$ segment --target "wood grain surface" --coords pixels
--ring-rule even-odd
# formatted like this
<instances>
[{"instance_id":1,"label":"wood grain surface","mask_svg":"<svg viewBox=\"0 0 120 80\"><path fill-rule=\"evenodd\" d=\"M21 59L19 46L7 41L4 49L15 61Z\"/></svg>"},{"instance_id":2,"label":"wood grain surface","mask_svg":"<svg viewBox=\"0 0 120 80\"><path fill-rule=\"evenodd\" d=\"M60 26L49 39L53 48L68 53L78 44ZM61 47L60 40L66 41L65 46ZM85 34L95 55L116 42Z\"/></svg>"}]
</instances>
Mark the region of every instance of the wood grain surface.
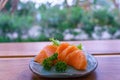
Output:
<instances>
[{"instance_id":1,"label":"wood grain surface","mask_svg":"<svg viewBox=\"0 0 120 80\"><path fill-rule=\"evenodd\" d=\"M4 58L0 59L0 80L48 80L48 78L43 78L33 74L30 70L29 67L29 62L31 58L31 57L29 58ZM120 56L95 56L98 61L99 64L98 65L97 69L95 71L88 75L81 78L77 78L69 79L70 80L120 80L120 75L119 77L120 71ZM63 79L56 79L59 80L65 80ZM55 79L51 79L49 80L53 80Z\"/></svg>"},{"instance_id":2,"label":"wood grain surface","mask_svg":"<svg viewBox=\"0 0 120 80\"><path fill-rule=\"evenodd\" d=\"M14 57L20 56L20 57L24 56L29 57L37 55L40 51L45 45L50 44L50 42L32 42L28 43L1 43L0 46L0 57L7 57L16 56ZM70 41L68 42L75 45L79 45L77 44L81 43L83 44L86 51L92 54L97 55L102 55L100 54L104 55L108 54L112 55L113 54L119 55L120 53L120 40L98 40L94 41Z\"/></svg>"}]
</instances>

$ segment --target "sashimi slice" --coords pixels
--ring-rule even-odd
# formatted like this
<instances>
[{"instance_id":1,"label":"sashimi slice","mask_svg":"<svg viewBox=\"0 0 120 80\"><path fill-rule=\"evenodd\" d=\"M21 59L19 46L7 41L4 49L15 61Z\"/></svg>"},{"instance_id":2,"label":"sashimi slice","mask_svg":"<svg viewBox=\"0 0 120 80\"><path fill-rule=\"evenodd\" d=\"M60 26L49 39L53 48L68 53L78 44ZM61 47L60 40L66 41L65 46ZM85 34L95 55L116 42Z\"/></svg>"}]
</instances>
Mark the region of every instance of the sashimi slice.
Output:
<instances>
[{"instance_id":1,"label":"sashimi slice","mask_svg":"<svg viewBox=\"0 0 120 80\"><path fill-rule=\"evenodd\" d=\"M49 57L55 53L57 49L57 46L53 45L48 45L42 49L47 53L48 57Z\"/></svg>"},{"instance_id":2,"label":"sashimi slice","mask_svg":"<svg viewBox=\"0 0 120 80\"><path fill-rule=\"evenodd\" d=\"M70 46L68 46L61 54L60 60L64 61L67 56L68 55L72 53L74 51L79 49L75 46L73 45Z\"/></svg>"},{"instance_id":3,"label":"sashimi slice","mask_svg":"<svg viewBox=\"0 0 120 80\"><path fill-rule=\"evenodd\" d=\"M61 43L57 49L57 51L56 51L58 54L58 59L60 59L61 55L61 54L64 50L65 49L71 44L68 43Z\"/></svg>"},{"instance_id":4,"label":"sashimi slice","mask_svg":"<svg viewBox=\"0 0 120 80\"><path fill-rule=\"evenodd\" d=\"M57 49L57 46L52 45L48 45L46 46L45 46L35 58L35 61L41 64L45 58L49 57L55 53Z\"/></svg>"},{"instance_id":5,"label":"sashimi slice","mask_svg":"<svg viewBox=\"0 0 120 80\"><path fill-rule=\"evenodd\" d=\"M85 70L87 66L87 62L86 58L84 54L81 50L76 50L74 51L70 54L67 56L65 60L68 65L72 66L76 69L81 70Z\"/></svg>"},{"instance_id":6,"label":"sashimi slice","mask_svg":"<svg viewBox=\"0 0 120 80\"><path fill-rule=\"evenodd\" d=\"M48 57L47 53L43 50L35 57L34 61L40 63L42 63L44 59Z\"/></svg>"},{"instance_id":7,"label":"sashimi slice","mask_svg":"<svg viewBox=\"0 0 120 80\"><path fill-rule=\"evenodd\" d=\"M57 49L58 55L60 53L71 44L65 42L63 43L61 43Z\"/></svg>"}]
</instances>

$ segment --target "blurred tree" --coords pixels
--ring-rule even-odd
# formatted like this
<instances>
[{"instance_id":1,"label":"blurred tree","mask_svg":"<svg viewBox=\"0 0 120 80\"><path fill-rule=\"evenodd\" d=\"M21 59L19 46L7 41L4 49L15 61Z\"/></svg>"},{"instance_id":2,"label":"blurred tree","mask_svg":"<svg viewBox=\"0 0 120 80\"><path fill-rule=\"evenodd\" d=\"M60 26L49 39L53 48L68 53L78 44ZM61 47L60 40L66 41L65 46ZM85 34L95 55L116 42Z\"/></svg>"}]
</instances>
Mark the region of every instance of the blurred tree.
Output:
<instances>
[{"instance_id":1,"label":"blurred tree","mask_svg":"<svg viewBox=\"0 0 120 80\"><path fill-rule=\"evenodd\" d=\"M9 0L0 0L0 10L2 10L8 1Z\"/></svg>"},{"instance_id":2,"label":"blurred tree","mask_svg":"<svg viewBox=\"0 0 120 80\"><path fill-rule=\"evenodd\" d=\"M19 15L34 15L35 11L36 13L35 3L34 3L30 1L29 1L25 3L19 2L18 6L19 8L16 13Z\"/></svg>"},{"instance_id":3,"label":"blurred tree","mask_svg":"<svg viewBox=\"0 0 120 80\"><path fill-rule=\"evenodd\" d=\"M70 6L68 4L67 0L64 0L63 5L65 8L69 8Z\"/></svg>"},{"instance_id":4,"label":"blurred tree","mask_svg":"<svg viewBox=\"0 0 120 80\"><path fill-rule=\"evenodd\" d=\"M112 0L115 7L116 8L118 9L119 7L119 3L117 3L117 0Z\"/></svg>"},{"instance_id":5,"label":"blurred tree","mask_svg":"<svg viewBox=\"0 0 120 80\"><path fill-rule=\"evenodd\" d=\"M18 6L19 0L11 0L11 4L12 4L11 8L11 12L12 14L16 11Z\"/></svg>"},{"instance_id":6,"label":"blurred tree","mask_svg":"<svg viewBox=\"0 0 120 80\"><path fill-rule=\"evenodd\" d=\"M2 7L3 10L2 11L8 12L9 11L13 14L17 9L19 1L20 0L4 0L6 1L6 5L4 5L3 9Z\"/></svg>"}]
</instances>

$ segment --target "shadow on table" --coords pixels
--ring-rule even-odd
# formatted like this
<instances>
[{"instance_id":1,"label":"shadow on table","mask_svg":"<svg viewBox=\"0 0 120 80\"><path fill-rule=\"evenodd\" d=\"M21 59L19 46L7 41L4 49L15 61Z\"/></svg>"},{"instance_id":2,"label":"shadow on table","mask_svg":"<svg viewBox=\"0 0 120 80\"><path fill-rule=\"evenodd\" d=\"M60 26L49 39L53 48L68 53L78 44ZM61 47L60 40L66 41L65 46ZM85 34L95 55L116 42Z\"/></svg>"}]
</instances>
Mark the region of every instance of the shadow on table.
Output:
<instances>
[{"instance_id":1,"label":"shadow on table","mask_svg":"<svg viewBox=\"0 0 120 80\"><path fill-rule=\"evenodd\" d=\"M97 76L95 71L93 72L92 73L82 77L72 78L58 78L60 79L56 78L48 78L40 77L36 75L32 76L32 80L97 80Z\"/></svg>"}]
</instances>

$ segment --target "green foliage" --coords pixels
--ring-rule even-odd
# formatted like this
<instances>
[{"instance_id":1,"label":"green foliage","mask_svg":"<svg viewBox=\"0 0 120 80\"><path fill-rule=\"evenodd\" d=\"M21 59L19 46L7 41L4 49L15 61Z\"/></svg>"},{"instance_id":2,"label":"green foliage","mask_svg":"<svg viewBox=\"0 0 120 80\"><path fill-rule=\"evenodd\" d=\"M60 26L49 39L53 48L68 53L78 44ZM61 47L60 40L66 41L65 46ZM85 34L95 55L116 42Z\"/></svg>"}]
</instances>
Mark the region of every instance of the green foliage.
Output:
<instances>
[{"instance_id":1,"label":"green foliage","mask_svg":"<svg viewBox=\"0 0 120 80\"><path fill-rule=\"evenodd\" d=\"M10 15L9 13L7 14L2 14L1 12L0 17L0 28L4 28L10 30L18 30L16 29L20 30L19 29L21 30L23 28L29 28L27 27L31 26L32 21L33 23L33 18L30 16L22 16L20 17L16 15ZM10 28L9 29L9 27L10 27Z\"/></svg>"},{"instance_id":2,"label":"green foliage","mask_svg":"<svg viewBox=\"0 0 120 80\"><path fill-rule=\"evenodd\" d=\"M2 30L3 33L6 33L6 32L11 32L12 29L11 29L11 25L12 24L11 21L9 21L10 20L11 16L7 15L7 14L4 14L4 15L0 14L0 28ZM9 21L9 22L8 21Z\"/></svg>"},{"instance_id":3,"label":"green foliage","mask_svg":"<svg viewBox=\"0 0 120 80\"><path fill-rule=\"evenodd\" d=\"M53 27L59 29L63 31L63 30L71 28L75 28L79 22L82 16L82 12L83 10L79 7L74 7L67 9L65 8L61 10L61 9L54 7L50 7L52 8L47 9L49 10L43 11L40 12L42 16L42 20L41 20L40 24L45 27Z\"/></svg>"},{"instance_id":4,"label":"green foliage","mask_svg":"<svg viewBox=\"0 0 120 80\"><path fill-rule=\"evenodd\" d=\"M38 38L39 39L35 41L49 41L49 36L48 38L45 34L41 34Z\"/></svg>"},{"instance_id":5,"label":"green foliage","mask_svg":"<svg viewBox=\"0 0 120 80\"><path fill-rule=\"evenodd\" d=\"M10 42L11 41L8 37L0 36L0 42Z\"/></svg>"},{"instance_id":6,"label":"green foliage","mask_svg":"<svg viewBox=\"0 0 120 80\"><path fill-rule=\"evenodd\" d=\"M109 27L108 30L109 33L113 35L114 35L114 33L120 28L116 27Z\"/></svg>"},{"instance_id":7,"label":"green foliage","mask_svg":"<svg viewBox=\"0 0 120 80\"><path fill-rule=\"evenodd\" d=\"M89 36L90 39L94 39L92 37L92 33L94 32L95 28L95 26L101 26L103 29L105 25L107 28L106 30L112 35L113 35L117 32L116 31L120 29L120 12L117 7L113 9L111 8L110 7L115 4L111 2L113 1L98 0L94 0L92 5L91 3L88 10L87 10L79 5L78 3L76 2L80 0L75 0L72 6L66 7L65 8L66 4L62 4L63 8L61 8L61 5L57 5L51 6L52 3L41 4L39 8L35 8L35 3L29 1L25 3L20 2L18 5L18 9L13 13L11 15L10 11L12 7L12 5L11 1L8 1L8 2L0 14L0 42L26 42L45 41L49 41L49 38L53 37L59 40L64 40L66 34L64 34L64 31L68 30L72 30L70 34L71 34L74 36L76 36L80 34L82 32L77 32L72 29L74 29L78 27ZM41 26L41 28L43 31L43 33L41 30L41 33L37 38L33 38L29 36L28 31L32 26L36 25L36 24ZM16 39L12 39L7 35L15 32L17 32L18 36ZM39 15L40 13L40 20L37 21L36 17L38 12ZM28 37L25 39L22 38L22 34L23 36L25 33ZM99 4L100 8L96 8ZM48 30L48 33L44 31L45 30ZM97 32L101 34L102 30L101 32ZM70 39L73 40L75 39ZM85 2L87 2L86 0ZM53 31L50 31L51 30Z\"/></svg>"},{"instance_id":8,"label":"green foliage","mask_svg":"<svg viewBox=\"0 0 120 80\"><path fill-rule=\"evenodd\" d=\"M35 11L36 13L35 4L32 2L30 1L26 3L20 3L22 2L19 3L20 9L19 9L15 12L16 14L21 16L22 15L34 15Z\"/></svg>"},{"instance_id":9,"label":"green foliage","mask_svg":"<svg viewBox=\"0 0 120 80\"><path fill-rule=\"evenodd\" d=\"M3 35L6 40L5 36L6 38L8 33L10 34L11 33L17 32L20 40L21 35L25 32L30 28L31 28L31 26L33 22L33 18L30 16L24 16L18 17L20 16L13 14L15 15L10 15L9 13L5 13L3 14L4 13L0 13L0 24L1 34L0 34L2 37ZM7 41L9 41L8 39Z\"/></svg>"},{"instance_id":10,"label":"green foliage","mask_svg":"<svg viewBox=\"0 0 120 80\"><path fill-rule=\"evenodd\" d=\"M94 17L93 15L95 21L96 20L97 20L96 24L104 26L102 25L113 25L114 23L114 18L113 14L112 14L106 9L100 9L93 12Z\"/></svg>"},{"instance_id":11,"label":"green foliage","mask_svg":"<svg viewBox=\"0 0 120 80\"><path fill-rule=\"evenodd\" d=\"M59 40L63 40L64 36L63 36L62 32L58 32L60 33L55 33L54 36L55 39Z\"/></svg>"}]
</instances>

